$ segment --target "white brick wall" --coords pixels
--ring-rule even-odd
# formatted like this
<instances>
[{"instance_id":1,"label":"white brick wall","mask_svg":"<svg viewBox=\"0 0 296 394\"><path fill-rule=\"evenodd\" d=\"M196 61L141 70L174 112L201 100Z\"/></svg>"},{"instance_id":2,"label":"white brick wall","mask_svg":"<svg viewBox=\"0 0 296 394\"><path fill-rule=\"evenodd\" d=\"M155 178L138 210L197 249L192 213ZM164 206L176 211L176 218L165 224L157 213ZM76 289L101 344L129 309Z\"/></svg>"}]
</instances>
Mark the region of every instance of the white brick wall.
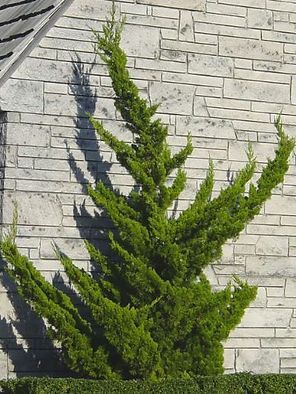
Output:
<instances>
[{"instance_id":1,"label":"white brick wall","mask_svg":"<svg viewBox=\"0 0 296 394\"><path fill-rule=\"evenodd\" d=\"M191 132L195 149L186 164L188 185L179 202L178 209L185 209L205 175L209 156L213 158L216 170L215 192L228 183L232 173L242 167L246 161L245 151L248 141L252 141L258 158L258 172L276 148L276 133L272 124L275 114L282 111L284 123L289 134L296 135L296 28L296 6L294 1L214 0L121 0L116 4L128 18L122 45L127 52L130 71L143 95L153 102L163 101L158 114L169 126L169 142L174 150L185 144L187 132ZM82 267L88 269L87 256L80 237L102 239L99 229L110 225L106 218L94 218L94 208L85 192L85 183L97 179L108 179L123 191L130 190L131 179L115 161L114 154L103 144L99 143L83 116L86 109L101 118L122 140L131 141L131 135L123 127L114 110L112 98L113 94L106 68L100 60L93 67L92 36L90 28L100 29L111 5L110 1L75 0L65 15L56 24L0 91L1 110L9 112L7 120L2 120L2 141L7 124L5 177L2 210L4 226L11 222L13 199L19 203L20 219L18 243L23 253L28 255L50 281L60 267L51 250L52 239ZM293 156L285 182L276 189L272 198L236 241L225 246L223 259L206 270L215 288L224 287L234 272L259 287L257 300L251 305L239 327L234 330L225 345L225 368L228 373L239 371L296 373L296 176L295 159ZM0 375L6 377L31 373L41 373L31 355L47 359L49 352L36 323L28 327L26 321L15 321L15 303L12 296L14 288L3 283L0 290L1 304L0 336L3 336ZM72 59L79 59L78 68L84 73L89 69L90 73L83 86L75 73ZM55 363L45 365L45 371L55 370ZM88 94L97 91L97 100ZM30 345L28 354L21 349Z\"/></svg>"}]
</instances>

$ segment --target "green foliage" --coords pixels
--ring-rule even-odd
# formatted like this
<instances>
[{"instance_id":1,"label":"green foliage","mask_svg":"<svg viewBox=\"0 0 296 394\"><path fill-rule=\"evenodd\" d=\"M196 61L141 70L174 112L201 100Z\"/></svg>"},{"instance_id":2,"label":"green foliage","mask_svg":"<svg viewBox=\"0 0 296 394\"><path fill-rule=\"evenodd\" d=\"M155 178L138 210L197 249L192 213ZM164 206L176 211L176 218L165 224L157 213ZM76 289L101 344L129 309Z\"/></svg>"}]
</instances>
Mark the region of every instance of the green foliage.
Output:
<instances>
[{"instance_id":1,"label":"green foliage","mask_svg":"<svg viewBox=\"0 0 296 394\"><path fill-rule=\"evenodd\" d=\"M245 374L228 375L215 377L197 377L194 379L177 379L163 380L159 382L139 381L114 381L107 380L103 381L75 379L25 378L0 382L3 394L66 394L70 393L89 394L121 394L125 393L130 394L192 394L223 394L227 393L244 394L290 394L296 392L296 379L295 375L253 375Z\"/></svg>"},{"instance_id":2,"label":"green foliage","mask_svg":"<svg viewBox=\"0 0 296 394\"><path fill-rule=\"evenodd\" d=\"M215 198L211 198L214 182L214 169L211 161L208 174L189 208L177 218L167 216L168 209L184 189L187 177L182 166L193 150L190 135L187 145L178 153L173 156L166 142L168 128L154 117L158 106L151 106L142 98L126 67L127 57L119 45L123 23L115 21L114 11L104 27L103 35L97 34L97 51L106 63L111 77L115 94L115 106L134 135L133 145L122 142L104 127L100 121L89 117L101 140L114 150L118 160L131 174L137 187L127 196L111 190L102 181L87 190L95 205L105 209L116 228L108 234L114 258L104 255L90 243L86 241L86 247L99 274L97 279L75 266L70 258L57 251L66 273L88 311L88 318L82 316L67 295L51 286L34 267L30 261L19 253L14 241L16 224L1 243L2 254L9 264L9 273L17 284L19 292L50 325L49 335L61 344L65 360L70 369L84 377L112 379L145 379L154 381L164 378L191 378L198 375L213 375L223 373L223 347L221 343L241 320L245 310L256 295L256 289L237 278L223 290L214 292L203 272L204 268L221 257L223 244L229 239L235 238L261 209L262 205L271 195L272 189L281 182L288 167L289 158L295 142L284 134L280 118L275 123L278 132L279 142L274 159L269 160L256 185L251 180L257 167L251 147L248 152L248 163L236 176L233 182ZM167 181L172 174L176 174L170 186Z\"/></svg>"}]
</instances>

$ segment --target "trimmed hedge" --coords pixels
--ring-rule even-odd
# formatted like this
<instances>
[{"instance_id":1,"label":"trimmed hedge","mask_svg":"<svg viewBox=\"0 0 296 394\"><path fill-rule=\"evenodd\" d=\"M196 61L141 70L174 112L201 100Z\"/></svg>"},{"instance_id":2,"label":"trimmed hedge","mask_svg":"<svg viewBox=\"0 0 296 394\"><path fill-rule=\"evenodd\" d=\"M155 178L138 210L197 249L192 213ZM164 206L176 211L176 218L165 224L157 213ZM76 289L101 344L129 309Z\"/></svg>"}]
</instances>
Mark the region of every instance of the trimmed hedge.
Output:
<instances>
[{"instance_id":1,"label":"trimmed hedge","mask_svg":"<svg viewBox=\"0 0 296 394\"><path fill-rule=\"evenodd\" d=\"M114 393L143 394L147 393L160 394L172 393L181 394L195 393L210 394L224 394L228 393L243 394L291 394L296 393L296 375L280 375L276 374L264 375L253 375L246 373L240 374L224 375L213 377L198 377L194 380L186 380L178 379L166 380L156 383L141 381L104 381L68 378L25 378L0 382L0 386L4 394L87 394L110 394Z\"/></svg>"}]
</instances>

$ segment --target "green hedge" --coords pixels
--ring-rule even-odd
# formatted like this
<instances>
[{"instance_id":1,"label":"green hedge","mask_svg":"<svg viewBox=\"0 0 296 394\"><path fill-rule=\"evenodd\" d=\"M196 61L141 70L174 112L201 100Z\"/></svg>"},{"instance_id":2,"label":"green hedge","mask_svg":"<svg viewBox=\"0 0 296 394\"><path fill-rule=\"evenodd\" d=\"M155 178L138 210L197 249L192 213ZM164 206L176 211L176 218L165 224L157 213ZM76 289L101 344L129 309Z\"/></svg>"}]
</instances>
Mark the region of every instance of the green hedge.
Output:
<instances>
[{"instance_id":1,"label":"green hedge","mask_svg":"<svg viewBox=\"0 0 296 394\"><path fill-rule=\"evenodd\" d=\"M266 394L272 393L277 394L291 394L296 393L296 375L254 375L243 373L242 374L226 375L214 377L198 377L194 380L168 380L156 383L141 381L101 381L67 378L68 379L56 378L25 378L0 382L0 386L4 394L68 394L96 394L94 393L107 394L117 393L140 394L151 393L156 394L177 393L184 394L191 393L214 394L224 394L228 393L243 394L255 394L259 393Z\"/></svg>"}]
</instances>

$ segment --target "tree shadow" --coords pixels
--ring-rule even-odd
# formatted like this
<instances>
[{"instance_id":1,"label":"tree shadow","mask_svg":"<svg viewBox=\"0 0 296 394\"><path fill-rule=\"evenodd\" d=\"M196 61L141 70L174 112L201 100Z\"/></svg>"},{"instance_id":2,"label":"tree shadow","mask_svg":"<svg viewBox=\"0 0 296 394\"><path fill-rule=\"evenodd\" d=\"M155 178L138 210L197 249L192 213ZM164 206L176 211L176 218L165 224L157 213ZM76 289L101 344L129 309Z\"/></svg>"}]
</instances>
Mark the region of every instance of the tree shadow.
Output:
<instances>
[{"instance_id":1,"label":"tree shadow","mask_svg":"<svg viewBox=\"0 0 296 394\"><path fill-rule=\"evenodd\" d=\"M87 189L90 184L97 184L100 180L112 190L115 191L108 174L112 166L110 162L105 160L100 146L100 142L97 135L90 122L87 114L94 117L98 100L97 89L92 87L91 82L91 75L95 62L87 68L82 62L78 54L76 60L72 60L72 76L69 82L69 88L74 98L76 105L75 127L76 131L75 140L80 152L82 152L87 173L79 167L79 163L75 158L71 149L67 146L69 164L75 179L82 187L82 191L86 196L83 202L79 205L74 200L73 216L81 238L90 242L99 248L107 248L107 243L106 241L108 232L113 225L105 210L101 208L100 212L96 209L92 215L89 210L87 204ZM104 249L104 253L109 252Z\"/></svg>"},{"instance_id":2,"label":"tree shadow","mask_svg":"<svg viewBox=\"0 0 296 394\"><path fill-rule=\"evenodd\" d=\"M15 377L19 377L27 375L48 376L61 376L66 369L61 360L59 349L55 348L49 338L45 337L46 329L43 319L39 317L17 292L17 288L15 282L10 278L5 269L7 265L0 257L0 280L1 284L0 297L0 301L1 305L5 311L12 311L10 316L0 317L0 343L1 353L0 358L1 362L0 377L6 378L11 376ZM4 186L3 182L4 178L6 159L6 136L7 114L4 112L0 112L0 170L1 174L0 187L0 210L1 236L3 231L2 225L3 221L2 211L3 207L2 201Z\"/></svg>"},{"instance_id":3,"label":"tree shadow","mask_svg":"<svg viewBox=\"0 0 296 394\"><path fill-rule=\"evenodd\" d=\"M31 376L48 376L52 377L69 376L60 356L60 350L53 346L52 342L46 335L46 326L43 320L17 292L16 284L14 282L5 271L6 263L1 262L1 283L6 292L1 292L4 304L7 300L11 305L13 309L13 315L0 318L0 344L2 352L7 356L9 360L7 368L8 377L12 376L19 377L30 375Z\"/></svg>"},{"instance_id":4,"label":"tree shadow","mask_svg":"<svg viewBox=\"0 0 296 394\"><path fill-rule=\"evenodd\" d=\"M56 377L77 375L67 371L67 367L62 363L60 351L46 335L46 325L44 321L17 292L16 284L5 271L6 263L1 261L0 271L2 287L2 295L6 295L6 302L11 304L13 312L12 316L0 318L0 346L2 351L8 358L7 372L9 376L21 377L26 375L35 376L47 376ZM97 102L96 90L91 88L90 79L92 66L88 70L77 56L77 61L73 62L73 72L69 87L74 97L78 114L75 119L76 137L76 142L87 166L87 175L80 167L68 145L67 148L69 165L76 180L82 187L83 194L87 195L87 188L92 182L96 183L101 180L112 189L112 185L107 173L111 168L112 164L104 160L96 133L92 128L86 113L94 115ZM99 213L95 210L95 217L90 213L85 201L79 205L74 202L73 213L81 238L91 241L94 245L99 247L100 241L95 241L106 238L106 233L112 224L104 211ZM52 284L57 288L68 295L83 317L89 318L86 309L81 305L81 301L73 288L65 281L58 271L52 279ZM98 275L93 269L93 276Z\"/></svg>"}]
</instances>

